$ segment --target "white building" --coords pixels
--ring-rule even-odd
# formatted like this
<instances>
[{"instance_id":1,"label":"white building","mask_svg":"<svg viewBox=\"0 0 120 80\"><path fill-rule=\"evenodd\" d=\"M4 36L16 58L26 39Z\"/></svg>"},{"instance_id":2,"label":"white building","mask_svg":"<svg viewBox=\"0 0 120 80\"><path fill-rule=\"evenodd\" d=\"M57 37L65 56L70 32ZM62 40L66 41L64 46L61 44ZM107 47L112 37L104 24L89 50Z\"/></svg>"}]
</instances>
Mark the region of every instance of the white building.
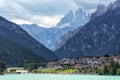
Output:
<instances>
[{"instance_id":1,"label":"white building","mask_svg":"<svg viewBox=\"0 0 120 80\"><path fill-rule=\"evenodd\" d=\"M28 70L16 70L16 73L23 74L29 73L28 72Z\"/></svg>"}]
</instances>

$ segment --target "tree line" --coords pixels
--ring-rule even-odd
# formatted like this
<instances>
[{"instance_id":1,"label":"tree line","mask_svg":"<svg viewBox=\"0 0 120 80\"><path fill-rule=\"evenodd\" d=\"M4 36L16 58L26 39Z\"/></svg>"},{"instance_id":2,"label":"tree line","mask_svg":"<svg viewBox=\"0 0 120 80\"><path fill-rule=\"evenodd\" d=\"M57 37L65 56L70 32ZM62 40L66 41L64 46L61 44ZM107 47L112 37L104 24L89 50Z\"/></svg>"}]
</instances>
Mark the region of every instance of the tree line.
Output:
<instances>
[{"instance_id":1,"label":"tree line","mask_svg":"<svg viewBox=\"0 0 120 80\"><path fill-rule=\"evenodd\" d=\"M120 75L120 64L117 62L112 61L110 64L111 65L105 66L103 67L105 68L98 70L99 75L100 74L101 75Z\"/></svg>"},{"instance_id":2,"label":"tree line","mask_svg":"<svg viewBox=\"0 0 120 80\"><path fill-rule=\"evenodd\" d=\"M1 59L0 62L0 74L4 74L3 73L6 68L5 64Z\"/></svg>"}]
</instances>

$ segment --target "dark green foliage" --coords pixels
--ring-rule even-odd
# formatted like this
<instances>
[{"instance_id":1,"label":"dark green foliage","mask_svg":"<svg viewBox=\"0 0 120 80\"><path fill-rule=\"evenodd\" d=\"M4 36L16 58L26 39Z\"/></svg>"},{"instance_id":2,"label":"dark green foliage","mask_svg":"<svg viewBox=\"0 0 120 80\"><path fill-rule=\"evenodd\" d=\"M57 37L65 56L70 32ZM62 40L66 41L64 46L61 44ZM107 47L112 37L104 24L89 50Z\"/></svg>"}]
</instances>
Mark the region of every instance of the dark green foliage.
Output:
<instances>
[{"instance_id":1,"label":"dark green foliage","mask_svg":"<svg viewBox=\"0 0 120 80\"><path fill-rule=\"evenodd\" d=\"M104 73L105 75L110 73L109 72L107 65L106 67L105 65L103 72L104 70Z\"/></svg>"},{"instance_id":2,"label":"dark green foliage","mask_svg":"<svg viewBox=\"0 0 120 80\"><path fill-rule=\"evenodd\" d=\"M4 62L0 60L0 74L4 73L3 72L6 68L5 63Z\"/></svg>"},{"instance_id":3,"label":"dark green foliage","mask_svg":"<svg viewBox=\"0 0 120 80\"><path fill-rule=\"evenodd\" d=\"M24 65L24 69L25 69L31 72L32 71L34 70L32 69L37 69L38 67L37 63L27 63Z\"/></svg>"},{"instance_id":4,"label":"dark green foliage","mask_svg":"<svg viewBox=\"0 0 120 80\"><path fill-rule=\"evenodd\" d=\"M120 68L118 69L117 70L117 75L120 75Z\"/></svg>"},{"instance_id":5,"label":"dark green foliage","mask_svg":"<svg viewBox=\"0 0 120 80\"><path fill-rule=\"evenodd\" d=\"M0 37L0 59L4 61L5 61L5 62L8 67L23 67L26 60L28 60L34 62L38 62L38 63L42 62L46 62L46 60L34 54L32 51L25 48L24 47L17 44L13 42L11 42L5 39L1 36Z\"/></svg>"},{"instance_id":6,"label":"dark green foliage","mask_svg":"<svg viewBox=\"0 0 120 80\"><path fill-rule=\"evenodd\" d=\"M103 75L104 71L103 69L98 69L97 72L99 75Z\"/></svg>"},{"instance_id":7,"label":"dark green foliage","mask_svg":"<svg viewBox=\"0 0 120 80\"><path fill-rule=\"evenodd\" d=\"M112 75L116 75L116 68L115 67L111 67L109 71L109 74Z\"/></svg>"},{"instance_id":8,"label":"dark green foliage","mask_svg":"<svg viewBox=\"0 0 120 80\"><path fill-rule=\"evenodd\" d=\"M4 41L1 46L5 45L4 48L1 49L5 49L1 51L2 53L7 52L5 53L9 54L7 53L12 54L15 56L19 56L16 54L19 54L20 56L24 54L26 53L27 55L31 55L32 52L33 54L41 57L47 60L52 60L57 59L57 56L50 50L45 47L33 38L26 32L21 28L19 27L21 26L17 25L16 24L9 21L2 17L0 17L0 36L4 38L4 39L8 41L6 42ZM8 42L11 42L8 47L7 48ZM6 50L8 51L5 51ZM10 52L12 53L9 53ZM20 54L21 52L21 55Z\"/></svg>"},{"instance_id":9,"label":"dark green foliage","mask_svg":"<svg viewBox=\"0 0 120 80\"><path fill-rule=\"evenodd\" d=\"M105 66L103 70L101 69L102 70L98 70L98 73L101 75L120 75L120 64L117 63L119 62L110 62L112 63L108 66Z\"/></svg>"},{"instance_id":10,"label":"dark green foliage","mask_svg":"<svg viewBox=\"0 0 120 80\"><path fill-rule=\"evenodd\" d=\"M33 38L19 26L14 23L11 22L2 17L0 17L0 59L4 61L8 67L23 67L25 62L28 60L35 63L41 64L41 62L45 63L49 60L53 60L57 59L57 56L51 51L46 48Z\"/></svg>"}]
</instances>

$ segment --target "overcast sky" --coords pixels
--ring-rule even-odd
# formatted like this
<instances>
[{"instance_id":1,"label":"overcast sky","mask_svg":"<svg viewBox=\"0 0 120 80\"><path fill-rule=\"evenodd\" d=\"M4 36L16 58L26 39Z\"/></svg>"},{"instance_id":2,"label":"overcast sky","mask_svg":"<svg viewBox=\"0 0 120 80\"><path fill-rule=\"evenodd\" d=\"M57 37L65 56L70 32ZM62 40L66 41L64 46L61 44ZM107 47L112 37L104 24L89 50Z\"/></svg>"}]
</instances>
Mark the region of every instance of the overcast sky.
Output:
<instances>
[{"instance_id":1,"label":"overcast sky","mask_svg":"<svg viewBox=\"0 0 120 80\"><path fill-rule=\"evenodd\" d=\"M70 11L68 10L72 10L74 11L78 9L79 8L81 8L85 11L90 12L95 10L98 4L103 4L107 5L111 2L116 1L114 0L0 0L0 16L2 16L8 19L9 20L14 22L18 24L30 24L35 23L45 27L50 27L55 26L60 19L68 12Z\"/></svg>"}]
</instances>

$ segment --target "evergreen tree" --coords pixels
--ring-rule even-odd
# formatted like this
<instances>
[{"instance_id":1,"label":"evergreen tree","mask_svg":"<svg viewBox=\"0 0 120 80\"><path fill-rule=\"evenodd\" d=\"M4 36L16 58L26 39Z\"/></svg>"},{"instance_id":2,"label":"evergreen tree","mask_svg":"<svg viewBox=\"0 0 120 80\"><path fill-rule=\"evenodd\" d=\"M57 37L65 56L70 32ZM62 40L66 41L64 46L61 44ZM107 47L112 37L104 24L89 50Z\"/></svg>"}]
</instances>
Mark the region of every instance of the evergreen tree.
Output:
<instances>
[{"instance_id":1,"label":"evergreen tree","mask_svg":"<svg viewBox=\"0 0 120 80\"><path fill-rule=\"evenodd\" d=\"M105 75L109 73L108 67L106 65L104 68L104 73Z\"/></svg>"},{"instance_id":2,"label":"evergreen tree","mask_svg":"<svg viewBox=\"0 0 120 80\"><path fill-rule=\"evenodd\" d=\"M120 68L118 69L117 70L117 75L120 75Z\"/></svg>"},{"instance_id":3,"label":"evergreen tree","mask_svg":"<svg viewBox=\"0 0 120 80\"><path fill-rule=\"evenodd\" d=\"M24 69L26 69L30 71L30 72L34 70L32 69L37 69L37 67L38 67L36 63L27 63L24 65Z\"/></svg>"},{"instance_id":4,"label":"evergreen tree","mask_svg":"<svg viewBox=\"0 0 120 80\"><path fill-rule=\"evenodd\" d=\"M2 74L6 68L5 63L4 62L0 60L0 74Z\"/></svg>"}]
</instances>

